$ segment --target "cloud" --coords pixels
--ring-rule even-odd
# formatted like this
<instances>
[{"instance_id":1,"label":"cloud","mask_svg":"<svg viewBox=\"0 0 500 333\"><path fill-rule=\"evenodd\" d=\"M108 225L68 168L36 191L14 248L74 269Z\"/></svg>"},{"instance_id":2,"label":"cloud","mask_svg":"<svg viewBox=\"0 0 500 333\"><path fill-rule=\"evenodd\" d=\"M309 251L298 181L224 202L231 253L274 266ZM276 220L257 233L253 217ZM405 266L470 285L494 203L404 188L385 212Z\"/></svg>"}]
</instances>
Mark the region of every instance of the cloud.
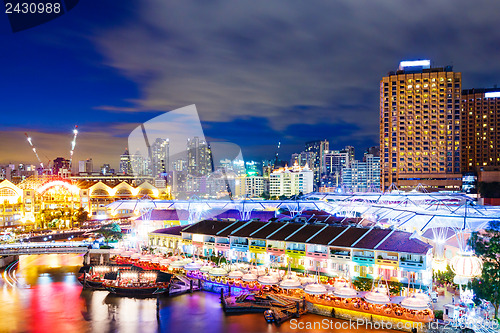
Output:
<instances>
[{"instance_id":1,"label":"cloud","mask_svg":"<svg viewBox=\"0 0 500 333\"><path fill-rule=\"evenodd\" d=\"M141 108L137 107L125 107L106 105L102 105L94 107L93 108L93 109L98 110L100 110L112 112L133 112L146 111Z\"/></svg>"},{"instance_id":2,"label":"cloud","mask_svg":"<svg viewBox=\"0 0 500 333\"><path fill-rule=\"evenodd\" d=\"M131 130L136 124L117 123L105 124L94 123L89 126L80 127L73 159L73 166L78 167L78 161L92 157L94 162L94 167L97 171L98 167L106 162L117 168L118 166L119 154L123 153L127 146L127 137ZM4 143L0 145L0 164L13 163L30 163L37 166L38 162L28 143L24 134L26 129L12 129L8 130L0 130L0 142ZM72 135L70 132L65 132L32 130L28 132L44 165L59 156L69 158L70 146ZM15 145L5 144L9 142L17 142Z\"/></svg>"},{"instance_id":3,"label":"cloud","mask_svg":"<svg viewBox=\"0 0 500 333\"><path fill-rule=\"evenodd\" d=\"M264 118L271 129L280 135L297 137L298 125L331 125L331 136L343 124L355 125L357 129L348 133L344 139L375 144L378 140L379 81L389 70L395 70L402 59L429 58L438 66L452 64L456 70L464 72L464 87L491 86L500 75L500 66L495 56L500 38L500 30L491 28L497 25L500 2L454 0L432 1L350 1L251 1L169 2L158 0L143 2L137 10L137 17L120 26L99 32L94 39L107 64L138 84L141 96L128 107L100 106L103 110L129 112L151 110L166 111L196 103L202 121L220 124L219 129L242 124L234 120L246 120L250 126L259 126L251 121L257 117ZM306 141L316 134L300 131Z\"/></svg>"}]
</instances>

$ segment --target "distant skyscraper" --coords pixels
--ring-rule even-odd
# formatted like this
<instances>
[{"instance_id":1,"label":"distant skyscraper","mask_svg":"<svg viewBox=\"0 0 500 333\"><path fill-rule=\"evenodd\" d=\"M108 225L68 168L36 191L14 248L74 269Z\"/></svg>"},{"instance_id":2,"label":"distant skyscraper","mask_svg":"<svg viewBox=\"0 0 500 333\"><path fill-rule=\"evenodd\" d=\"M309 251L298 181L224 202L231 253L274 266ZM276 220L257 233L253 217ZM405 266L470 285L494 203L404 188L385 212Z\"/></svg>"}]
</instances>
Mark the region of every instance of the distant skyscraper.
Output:
<instances>
[{"instance_id":1,"label":"distant skyscraper","mask_svg":"<svg viewBox=\"0 0 500 333\"><path fill-rule=\"evenodd\" d=\"M128 149L126 149L124 153L120 156L120 173L125 174L133 174L132 169L131 158Z\"/></svg>"},{"instance_id":2,"label":"distant skyscraper","mask_svg":"<svg viewBox=\"0 0 500 333\"><path fill-rule=\"evenodd\" d=\"M110 164L103 164L101 167L101 171L100 171L102 175L107 175L112 174L114 173L114 169L111 169Z\"/></svg>"},{"instance_id":3,"label":"distant skyscraper","mask_svg":"<svg viewBox=\"0 0 500 333\"><path fill-rule=\"evenodd\" d=\"M169 140L165 139L157 138L151 147L152 161L151 165L153 174L154 177L158 177L161 173L168 173L169 171Z\"/></svg>"},{"instance_id":4,"label":"distant skyscraper","mask_svg":"<svg viewBox=\"0 0 500 333\"><path fill-rule=\"evenodd\" d=\"M347 189L356 192L378 191L380 188L380 158L369 154L365 154L363 161L355 160L351 162L349 167L344 168L342 171L342 185Z\"/></svg>"},{"instance_id":5,"label":"distant skyscraper","mask_svg":"<svg viewBox=\"0 0 500 333\"><path fill-rule=\"evenodd\" d=\"M352 146L345 146L344 150L347 151L349 158L350 161L354 161L355 159L355 148Z\"/></svg>"},{"instance_id":6,"label":"distant skyscraper","mask_svg":"<svg viewBox=\"0 0 500 333\"><path fill-rule=\"evenodd\" d=\"M198 136L188 140L187 145L187 154L188 170L188 174L194 176L201 176L208 175L212 170L212 160L210 148L207 142L203 140L199 140Z\"/></svg>"},{"instance_id":7,"label":"distant skyscraper","mask_svg":"<svg viewBox=\"0 0 500 333\"><path fill-rule=\"evenodd\" d=\"M329 175L337 171L341 172L342 168L348 167L351 161L355 159L351 158L351 151L347 149L342 150L330 150L324 151L323 156L323 163L322 161L323 168L322 173Z\"/></svg>"},{"instance_id":8,"label":"distant skyscraper","mask_svg":"<svg viewBox=\"0 0 500 333\"><path fill-rule=\"evenodd\" d=\"M329 140L316 140L318 141L313 141L305 143L305 152L309 152L315 154L313 161L313 165L308 166L310 167L314 174L314 182L317 188L320 185L321 173L324 168L323 163L323 152L329 150Z\"/></svg>"},{"instance_id":9,"label":"distant skyscraper","mask_svg":"<svg viewBox=\"0 0 500 333\"><path fill-rule=\"evenodd\" d=\"M461 185L460 164L460 116L461 74L453 71L451 66L440 68L431 68L428 59L419 61L402 61L398 71L390 73L380 81L380 137L382 176L382 190L387 190L393 183L403 190L413 188L420 184L432 190L459 190Z\"/></svg>"},{"instance_id":10,"label":"distant skyscraper","mask_svg":"<svg viewBox=\"0 0 500 333\"><path fill-rule=\"evenodd\" d=\"M376 157L380 157L380 147L378 146L372 146L367 149L367 153L370 154L371 154Z\"/></svg>"},{"instance_id":11,"label":"distant skyscraper","mask_svg":"<svg viewBox=\"0 0 500 333\"><path fill-rule=\"evenodd\" d=\"M304 152L292 154L290 162L290 166L292 166L296 164L301 167L303 167L307 165L310 166L314 165L315 161L316 153L312 152L308 152L302 151Z\"/></svg>"},{"instance_id":12,"label":"distant skyscraper","mask_svg":"<svg viewBox=\"0 0 500 333\"><path fill-rule=\"evenodd\" d=\"M500 89L496 88L488 89L471 89L462 91L462 131L461 136L462 172L477 172L482 168L496 167L500 166Z\"/></svg>"},{"instance_id":13,"label":"distant skyscraper","mask_svg":"<svg viewBox=\"0 0 500 333\"><path fill-rule=\"evenodd\" d=\"M137 176L150 176L152 175L151 168L151 164L149 159L147 156L146 158L142 156L138 150L135 154L131 155L130 156L130 164L132 169L132 173Z\"/></svg>"},{"instance_id":14,"label":"distant skyscraper","mask_svg":"<svg viewBox=\"0 0 500 333\"><path fill-rule=\"evenodd\" d=\"M79 161L79 173L92 173L93 171L93 162L92 158L89 158L89 159L81 161Z\"/></svg>"},{"instance_id":15,"label":"distant skyscraper","mask_svg":"<svg viewBox=\"0 0 500 333\"><path fill-rule=\"evenodd\" d=\"M69 169L70 167L70 162L69 160L62 157L57 157L57 158L53 160L53 164L52 171L54 175L57 175L59 172L59 170L64 169L70 171Z\"/></svg>"}]
</instances>

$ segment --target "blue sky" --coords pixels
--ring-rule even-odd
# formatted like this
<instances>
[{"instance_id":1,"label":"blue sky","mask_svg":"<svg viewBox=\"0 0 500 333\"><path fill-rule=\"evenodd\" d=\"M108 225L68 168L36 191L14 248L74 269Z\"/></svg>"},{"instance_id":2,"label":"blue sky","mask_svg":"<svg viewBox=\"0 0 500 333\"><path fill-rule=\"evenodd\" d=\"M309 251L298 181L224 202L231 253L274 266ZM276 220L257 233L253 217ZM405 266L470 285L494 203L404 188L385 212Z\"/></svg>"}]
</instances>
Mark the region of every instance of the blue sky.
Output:
<instances>
[{"instance_id":1,"label":"blue sky","mask_svg":"<svg viewBox=\"0 0 500 333\"><path fill-rule=\"evenodd\" d=\"M378 82L388 71L396 69L401 59L430 58L435 66L450 65L463 74L463 88L490 87L500 82L500 63L497 56L500 43L497 14L500 10L500 3L485 1L371 1L197 1L179 2L159 0L129 1L81 1L75 8L61 17L38 27L17 33L1 30L2 50L0 56L3 66L1 82L0 162L36 162L24 137L24 132L30 133L43 158L68 157L72 127L78 123L80 132L75 153L75 160L93 157L97 164L105 162L117 165L119 155L126 147L126 138L133 128L163 112L195 103L208 139L233 142L241 146L245 159L272 158L278 141L282 142L282 158L301 150L305 141L328 138L333 149L353 144L359 153L370 146L378 144Z\"/></svg>"}]
</instances>

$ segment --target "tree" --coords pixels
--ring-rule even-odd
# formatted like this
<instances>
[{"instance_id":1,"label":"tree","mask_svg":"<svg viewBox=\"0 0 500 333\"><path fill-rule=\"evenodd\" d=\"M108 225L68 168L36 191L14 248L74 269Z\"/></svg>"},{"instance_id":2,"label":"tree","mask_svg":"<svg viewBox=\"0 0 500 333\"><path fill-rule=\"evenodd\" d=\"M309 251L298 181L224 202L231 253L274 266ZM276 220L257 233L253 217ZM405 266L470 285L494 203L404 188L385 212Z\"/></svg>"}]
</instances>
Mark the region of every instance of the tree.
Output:
<instances>
[{"instance_id":1,"label":"tree","mask_svg":"<svg viewBox=\"0 0 500 333\"><path fill-rule=\"evenodd\" d=\"M447 265L447 267L445 271L436 271L434 274L434 279L438 284L443 285L447 284L452 283L455 275L451 269L449 265Z\"/></svg>"},{"instance_id":2,"label":"tree","mask_svg":"<svg viewBox=\"0 0 500 333\"><path fill-rule=\"evenodd\" d=\"M122 239L123 238L123 234L120 227L117 223L113 223L105 225L104 225L99 229L94 232L101 235L105 238L106 244L107 244L111 241L117 241Z\"/></svg>"},{"instance_id":3,"label":"tree","mask_svg":"<svg viewBox=\"0 0 500 333\"><path fill-rule=\"evenodd\" d=\"M73 218L73 220L76 225L77 223L77 226L82 226L82 224L88 220L88 212L83 209L83 207L81 207L74 213Z\"/></svg>"},{"instance_id":4,"label":"tree","mask_svg":"<svg viewBox=\"0 0 500 333\"><path fill-rule=\"evenodd\" d=\"M472 287L477 298L481 298L491 302L495 309L495 318L498 318L498 311L500 304L500 232L499 230L500 222L496 221L492 221L489 225L485 233L473 233L469 241L470 246L474 249L475 253L483 259L483 268L481 277L477 278L472 281Z\"/></svg>"},{"instance_id":5,"label":"tree","mask_svg":"<svg viewBox=\"0 0 500 333\"><path fill-rule=\"evenodd\" d=\"M270 194L266 191L264 191L261 195L261 197L265 200L269 200L270 198Z\"/></svg>"}]
</instances>

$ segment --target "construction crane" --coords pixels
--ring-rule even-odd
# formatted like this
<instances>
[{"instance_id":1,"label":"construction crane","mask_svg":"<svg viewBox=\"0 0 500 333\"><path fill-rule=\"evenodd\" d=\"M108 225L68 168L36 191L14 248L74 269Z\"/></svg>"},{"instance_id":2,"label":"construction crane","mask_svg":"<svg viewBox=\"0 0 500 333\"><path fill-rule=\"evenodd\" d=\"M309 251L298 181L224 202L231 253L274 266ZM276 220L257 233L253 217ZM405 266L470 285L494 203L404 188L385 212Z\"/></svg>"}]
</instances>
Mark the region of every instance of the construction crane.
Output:
<instances>
[{"instance_id":1,"label":"construction crane","mask_svg":"<svg viewBox=\"0 0 500 333\"><path fill-rule=\"evenodd\" d=\"M37 159L40 164L40 165L43 169L44 166L37 152L36 148L33 143L31 137L25 131L26 138L27 136L27 141L28 141Z\"/></svg>"},{"instance_id":2,"label":"construction crane","mask_svg":"<svg viewBox=\"0 0 500 333\"><path fill-rule=\"evenodd\" d=\"M74 152L74 151L76 144L76 140L78 133L78 127L76 124L73 130L73 139L71 142L70 160L69 165L69 170L71 170L72 164L72 160Z\"/></svg>"}]
</instances>

